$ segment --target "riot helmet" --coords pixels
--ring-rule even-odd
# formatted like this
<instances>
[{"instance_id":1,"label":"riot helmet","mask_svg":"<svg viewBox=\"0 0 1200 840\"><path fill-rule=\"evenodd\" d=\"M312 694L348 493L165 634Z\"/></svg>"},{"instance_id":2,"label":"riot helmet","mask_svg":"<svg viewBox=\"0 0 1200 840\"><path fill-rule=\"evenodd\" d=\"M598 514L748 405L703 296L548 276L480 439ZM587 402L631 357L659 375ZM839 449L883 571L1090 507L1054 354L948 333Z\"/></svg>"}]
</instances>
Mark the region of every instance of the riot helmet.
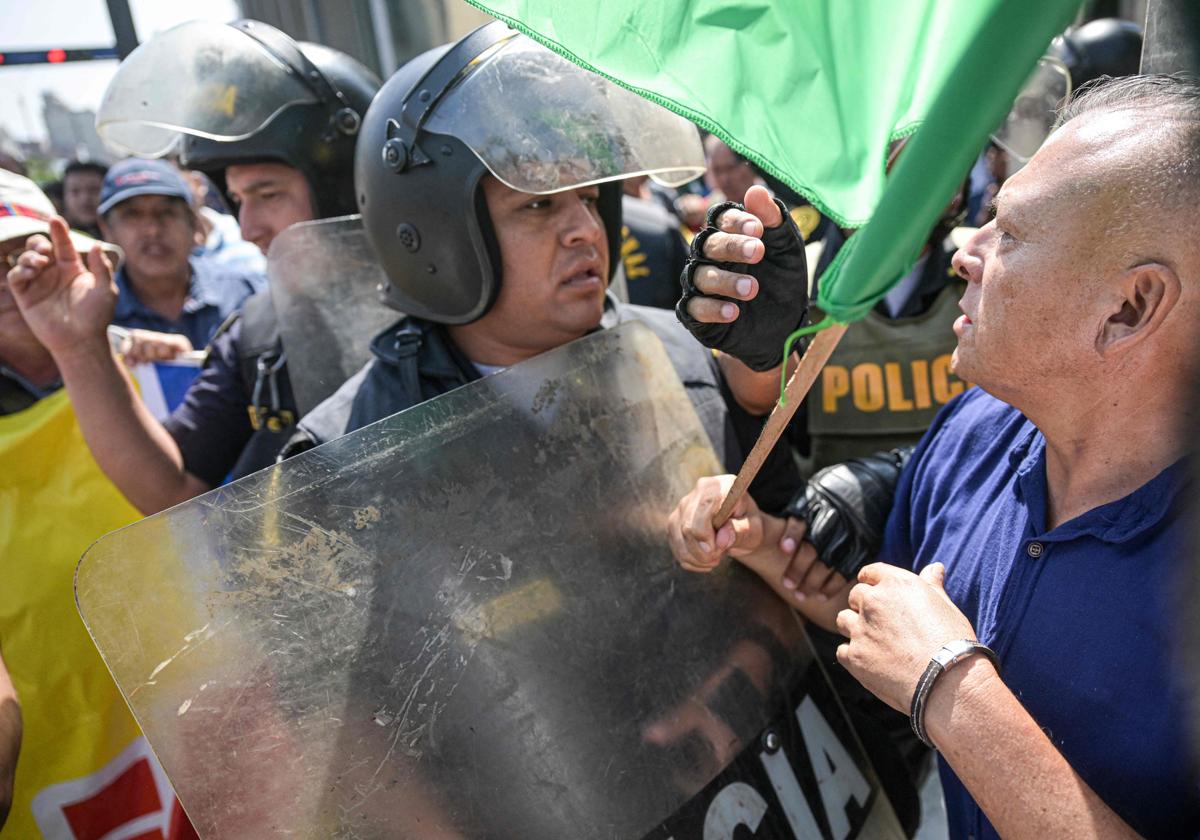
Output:
<instances>
[{"instance_id":1,"label":"riot helmet","mask_svg":"<svg viewBox=\"0 0 1200 840\"><path fill-rule=\"evenodd\" d=\"M1061 61L1070 71L1073 88L1077 88L1104 75L1113 77L1138 74L1143 42L1142 28L1135 23L1117 18L1100 18L1070 30L1053 40L1048 53Z\"/></svg>"},{"instance_id":2,"label":"riot helmet","mask_svg":"<svg viewBox=\"0 0 1200 840\"><path fill-rule=\"evenodd\" d=\"M684 119L572 63L497 21L482 27L455 43L430 50L405 65L386 82L366 115L358 141L355 170L358 203L367 235L388 278L383 290L384 303L408 314L447 324L467 324L484 316L495 300L502 282L499 250L480 182L489 173L511 189L534 194L547 194L599 184L599 208L610 252L610 279L619 261L622 179L644 173L669 186L684 184L705 170L698 130Z\"/></svg>"},{"instance_id":3,"label":"riot helmet","mask_svg":"<svg viewBox=\"0 0 1200 840\"><path fill-rule=\"evenodd\" d=\"M1030 159L1054 127L1058 110L1074 90L1101 77L1131 75L1138 72L1143 39L1141 28L1135 23L1115 18L1104 18L1091 21L1056 37L1019 94L1005 122L991 138L1006 156L1005 172L1010 175Z\"/></svg>"},{"instance_id":4,"label":"riot helmet","mask_svg":"<svg viewBox=\"0 0 1200 840\"><path fill-rule=\"evenodd\" d=\"M107 144L124 152L144 157L179 156L182 165L204 172L225 191L224 169L230 165L280 161L302 171L313 193L319 218L355 213L352 174L355 141L364 115L381 82L371 71L346 54L321 45L295 41L277 29L257 21L241 20L228 25L200 20L181 24L140 45L119 67L97 113L97 129Z\"/></svg>"}]
</instances>

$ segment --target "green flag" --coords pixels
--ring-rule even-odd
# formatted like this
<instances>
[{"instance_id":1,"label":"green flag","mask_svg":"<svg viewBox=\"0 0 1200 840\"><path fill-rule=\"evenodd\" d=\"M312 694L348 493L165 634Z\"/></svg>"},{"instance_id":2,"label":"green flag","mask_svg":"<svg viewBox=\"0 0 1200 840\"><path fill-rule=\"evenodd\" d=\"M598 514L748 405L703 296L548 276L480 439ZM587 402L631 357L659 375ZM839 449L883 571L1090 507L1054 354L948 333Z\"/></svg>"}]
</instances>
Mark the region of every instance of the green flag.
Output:
<instances>
[{"instance_id":1,"label":"green flag","mask_svg":"<svg viewBox=\"0 0 1200 840\"><path fill-rule=\"evenodd\" d=\"M1052 38L1070 22L1080 0L535 0L468 0L563 55L694 121L803 195L843 227L860 227L821 279L817 304L833 319L845 323L861 318L912 265L936 219L963 180L990 132L1001 123L1021 85ZM885 178L886 153L892 139L916 133L891 175Z\"/></svg>"}]
</instances>

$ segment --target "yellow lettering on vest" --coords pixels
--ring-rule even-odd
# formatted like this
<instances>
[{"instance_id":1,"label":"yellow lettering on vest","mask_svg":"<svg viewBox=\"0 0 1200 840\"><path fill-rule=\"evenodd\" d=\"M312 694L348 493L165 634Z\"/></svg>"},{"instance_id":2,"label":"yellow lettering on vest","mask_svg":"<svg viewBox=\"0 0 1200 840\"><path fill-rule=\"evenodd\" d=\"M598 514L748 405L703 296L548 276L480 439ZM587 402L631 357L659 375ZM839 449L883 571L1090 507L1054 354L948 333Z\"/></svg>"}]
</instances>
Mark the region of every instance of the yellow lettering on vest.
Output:
<instances>
[{"instance_id":1,"label":"yellow lettering on vest","mask_svg":"<svg viewBox=\"0 0 1200 840\"><path fill-rule=\"evenodd\" d=\"M940 403L944 404L954 397L963 392L965 385L960 381L956 380L952 382L950 376L951 354L945 354L934 359L931 368L931 375L934 398Z\"/></svg>"},{"instance_id":2,"label":"yellow lettering on vest","mask_svg":"<svg viewBox=\"0 0 1200 840\"><path fill-rule=\"evenodd\" d=\"M836 414L838 400L850 392L850 380L847 368L837 365L825 365L822 374L823 411L827 414Z\"/></svg>"},{"instance_id":3,"label":"yellow lettering on vest","mask_svg":"<svg viewBox=\"0 0 1200 840\"><path fill-rule=\"evenodd\" d=\"M925 360L914 360L911 364L915 404L918 409L926 409L932 407L929 377L929 363Z\"/></svg>"},{"instance_id":4,"label":"yellow lettering on vest","mask_svg":"<svg viewBox=\"0 0 1200 840\"><path fill-rule=\"evenodd\" d=\"M913 402L904 395L904 385L901 373L901 367L899 363L886 363L885 372L887 387L888 410L892 412L907 412L913 410Z\"/></svg>"},{"instance_id":5,"label":"yellow lettering on vest","mask_svg":"<svg viewBox=\"0 0 1200 840\"><path fill-rule=\"evenodd\" d=\"M853 399L855 407L862 412L874 412L880 410L884 405L886 397L884 389L883 374L879 364L865 363L856 366L852 373Z\"/></svg>"}]
</instances>

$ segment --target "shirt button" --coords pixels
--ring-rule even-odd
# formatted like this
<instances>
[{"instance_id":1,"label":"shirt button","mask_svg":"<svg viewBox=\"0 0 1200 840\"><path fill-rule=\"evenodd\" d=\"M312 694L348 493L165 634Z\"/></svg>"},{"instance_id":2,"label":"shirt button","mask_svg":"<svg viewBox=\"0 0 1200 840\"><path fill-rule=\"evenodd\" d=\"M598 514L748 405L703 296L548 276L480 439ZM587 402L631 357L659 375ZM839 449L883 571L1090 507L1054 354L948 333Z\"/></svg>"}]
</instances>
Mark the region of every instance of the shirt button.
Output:
<instances>
[{"instance_id":1,"label":"shirt button","mask_svg":"<svg viewBox=\"0 0 1200 840\"><path fill-rule=\"evenodd\" d=\"M1042 555L1044 548L1040 542L1030 542L1027 547L1027 553L1030 558L1037 559Z\"/></svg>"}]
</instances>

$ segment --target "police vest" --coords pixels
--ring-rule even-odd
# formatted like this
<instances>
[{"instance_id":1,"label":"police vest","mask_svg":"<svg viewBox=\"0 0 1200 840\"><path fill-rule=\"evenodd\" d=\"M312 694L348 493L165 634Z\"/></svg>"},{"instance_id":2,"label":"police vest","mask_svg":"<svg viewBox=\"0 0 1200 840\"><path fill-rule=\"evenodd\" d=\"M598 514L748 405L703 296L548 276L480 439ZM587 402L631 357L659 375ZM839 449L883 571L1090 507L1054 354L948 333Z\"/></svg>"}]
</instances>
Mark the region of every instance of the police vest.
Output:
<instances>
[{"instance_id":1,"label":"police vest","mask_svg":"<svg viewBox=\"0 0 1200 840\"><path fill-rule=\"evenodd\" d=\"M929 310L915 317L889 319L874 311L850 326L815 384L807 402L808 423L815 469L879 450L917 443L941 406L969 386L950 371L951 357L957 342L951 326L961 313L957 304L964 288L960 282L952 282L937 296Z\"/></svg>"}]
</instances>

